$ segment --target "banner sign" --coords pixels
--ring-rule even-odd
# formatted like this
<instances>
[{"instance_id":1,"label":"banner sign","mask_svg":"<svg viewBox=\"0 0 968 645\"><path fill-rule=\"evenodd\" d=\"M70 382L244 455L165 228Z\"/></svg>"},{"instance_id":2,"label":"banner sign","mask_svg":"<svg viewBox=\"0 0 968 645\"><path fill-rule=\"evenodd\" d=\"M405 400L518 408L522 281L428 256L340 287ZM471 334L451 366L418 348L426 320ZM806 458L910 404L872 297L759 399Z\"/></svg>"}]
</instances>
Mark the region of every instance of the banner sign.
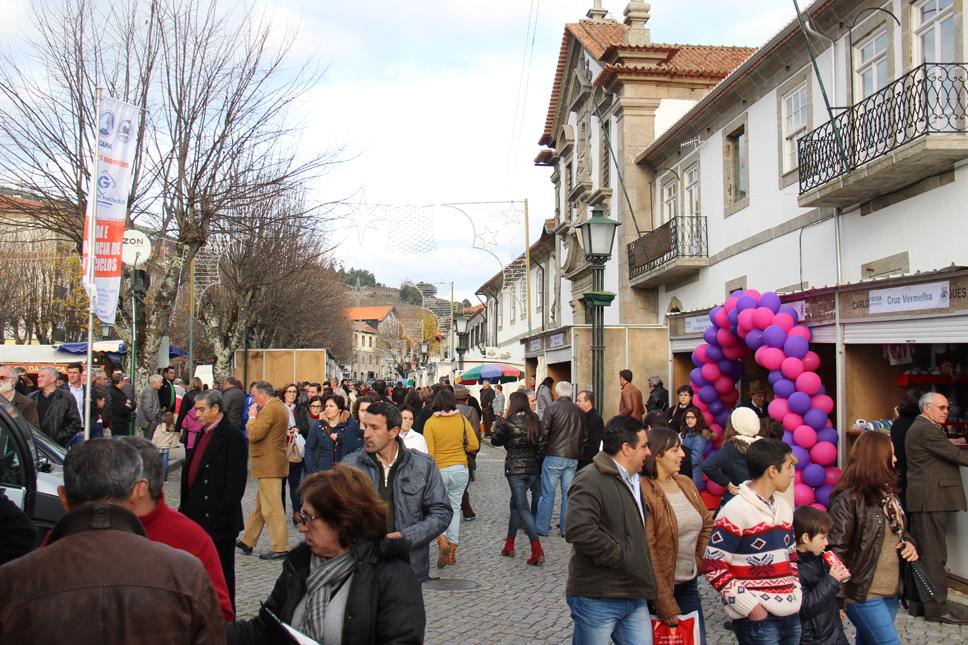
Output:
<instances>
[{"instance_id":1,"label":"banner sign","mask_svg":"<svg viewBox=\"0 0 968 645\"><path fill-rule=\"evenodd\" d=\"M869 303L868 308L870 314L883 313L888 313L946 308L950 307L949 286L949 281L945 281L876 290L870 290L868 296Z\"/></svg>"},{"instance_id":2,"label":"banner sign","mask_svg":"<svg viewBox=\"0 0 968 645\"><path fill-rule=\"evenodd\" d=\"M132 166L136 153L136 132L140 108L108 97L101 99L97 138L97 153L89 188L84 232L83 261L85 272L84 282L90 296L95 299L95 313L103 323L113 324L115 320L121 280L123 244L128 193L130 189ZM88 275L89 232L92 217L95 225L94 276Z\"/></svg>"}]
</instances>

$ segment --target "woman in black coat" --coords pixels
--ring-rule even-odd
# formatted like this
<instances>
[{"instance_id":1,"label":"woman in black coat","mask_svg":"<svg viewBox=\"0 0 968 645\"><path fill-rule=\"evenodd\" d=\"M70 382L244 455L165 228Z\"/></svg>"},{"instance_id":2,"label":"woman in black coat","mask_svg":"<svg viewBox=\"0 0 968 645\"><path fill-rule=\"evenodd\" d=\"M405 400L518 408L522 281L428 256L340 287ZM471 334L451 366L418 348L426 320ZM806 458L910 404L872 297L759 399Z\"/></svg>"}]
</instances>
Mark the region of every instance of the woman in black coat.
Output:
<instances>
[{"instance_id":1,"label":"woman in black coat","mask_svg":"<svg viewBox=\"0 0 968 645\"><path fill-rule=\"evenodd\" d=\"M739 493L739 485L750 478L745 456L749 445L759 438L760 422L755 412L748 408L735 408L731 414L724 436L724 441L720 449L708 457L702 465L702 471L709 479L726 489L720 507Z\"/></svg>"},{"instance_id":2,"label":"woman in black coat","mask_svg":"<svg viewBox=\"0 0 968 645\"><path fill-rule=\"evenodd\" d=\"M423 642L426 618L420 585L409 563L408 547L401 538L386 538L387 509L362 471L339 463L332 470L316 473L306 478L300 487L303 503L297 526L306 540L287 555L275 587L255 619L226 624L228 643L250 645L293 642L273 616L323 644L338 642L345 644L402 644Z\"/></svg>"},{"instance_id":3,"label":"woman in black coat","mask_svg":"<svg viewBox=\"0 0 968 645\"><path fill-rule=\"evenodd\" d=\"M915 389L910 389L905 392L905 399L896 407L897 417L892 424L890 434L897 460L896 467L899 476L898 483L898 495L902 504L906 510L907 464L907 458L905 446L906 434L912 423L920 413L918 402L922 392Z\"/></svg>"}]
</instances>

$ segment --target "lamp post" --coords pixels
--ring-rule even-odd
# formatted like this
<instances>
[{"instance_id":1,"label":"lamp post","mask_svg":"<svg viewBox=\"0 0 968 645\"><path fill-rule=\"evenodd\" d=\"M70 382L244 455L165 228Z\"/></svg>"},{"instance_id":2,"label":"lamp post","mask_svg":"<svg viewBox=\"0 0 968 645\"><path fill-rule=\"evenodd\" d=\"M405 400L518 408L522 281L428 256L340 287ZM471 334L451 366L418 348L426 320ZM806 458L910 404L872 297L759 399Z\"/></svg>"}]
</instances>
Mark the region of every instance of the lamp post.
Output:
<instances>
[{"instance_id":1,"label":"lamp post","mask_svg":"<svg viewBox=\"0 0 968 645\"><path fill-rule=\"evenodd\" d=\"M458 370L463 372L464 366L464 355L468 349L464 345L465 338L464 338L467 331L468 321L466 317L462 314L458 314L455 319L455 330L457 334L457 346L455 350L458 355Z\"/></svg>"},{"instance_id":2,"label":"lamp post","mask_svg":"<svg viewBox=\"0 0 968 645\"><path fill-rule=\"evenodd\" d=\"M590 308L592 315L592 388L595 398L595 407L601 414L603 403L604 377L604 352L605 348L604 329L604 307L610 305L616 294L604 290L604 268L611 256L615 235L615 229L620 223L604 216L601 204L596 204L592 209L592 216L578 226L586 259L592 266L592 290L582 295L586 305Z\"/></svg>"}]
</instances>

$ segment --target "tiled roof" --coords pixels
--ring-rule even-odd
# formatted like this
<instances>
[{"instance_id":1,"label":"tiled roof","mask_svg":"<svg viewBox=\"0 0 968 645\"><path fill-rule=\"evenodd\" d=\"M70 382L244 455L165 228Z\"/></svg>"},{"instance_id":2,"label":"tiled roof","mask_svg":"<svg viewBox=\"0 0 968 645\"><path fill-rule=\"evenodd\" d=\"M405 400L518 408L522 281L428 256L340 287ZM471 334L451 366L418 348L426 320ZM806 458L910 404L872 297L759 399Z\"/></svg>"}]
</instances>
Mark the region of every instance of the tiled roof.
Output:
<instances>
[{"instance_id":1,"label":"tiled roof","mask_svg":"<svg viewBox=\"0 0 968 645\"><path fill-rule=\"evenodd\" d=\"M380 333L370 325L364 322L360 321L352 321L352 327L353 331L365 332L375 334Z\"/></svg>"},{"instance_id":2,"label":"tiled roof","mask_svg":"<svg viewBox=\"0 0 968 645\"><path fill-rule=\"evenodd\" d=\"M754 52L754 48L668 44L654 44L646 46L624 46L624 39L628 26L614 21L583 20L577 23L566 24L560 49L544 131L538 145L551 145L555 120L564 87L569 52L572 42L576 41L596 59L602 61L616 52L654 51L667 54L664 61L656 64L630 65L604 65L605 69L596 80L596 84L603 84L618 72L648 75L672 75L694 77L708 77L720 79L728 75Z\"/></svg>"},{"instance_id":3,"label":"tiled roof","mask_svg":"<svg viewBox=\"0 0 968 645\"><path fill-rule=\"evenodd\" d=\"M361 321L372 320L383 321L390 313L393 309L393 305L385 305L381 306L373 306L353 307L346 309L347 318L352 321Z\"/></svg>"}]
</instances>

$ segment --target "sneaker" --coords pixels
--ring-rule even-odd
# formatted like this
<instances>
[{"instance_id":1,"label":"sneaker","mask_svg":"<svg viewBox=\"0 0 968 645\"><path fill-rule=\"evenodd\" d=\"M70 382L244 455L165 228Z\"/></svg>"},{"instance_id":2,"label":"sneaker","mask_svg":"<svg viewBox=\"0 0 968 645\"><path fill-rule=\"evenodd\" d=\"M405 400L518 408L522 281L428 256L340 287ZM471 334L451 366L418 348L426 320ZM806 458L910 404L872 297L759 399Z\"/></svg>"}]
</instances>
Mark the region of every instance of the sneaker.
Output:
<instances>
[{"instance_id":1,"label":"sneaker","mask_svg":"<svg viewBox=\"0 0 968 645\"><path fill-rule=\"evenodd\" d=\"M470 522L475 520L476 518L476 514L473 514L469 515L464 515L462 520Z\"/></svg>"},{"instance_id":2,"label":"sneaker","mask_svg":"<svg viewBox=\"0 0 968 645\"><path fill-rule=\"evenodd\" d=\"M260 560L276 560L285 558L288 554L288 552L279 552L269 551L264 553L263 553L258 556Z\"/></svg>"},{"instance_id":3,"label":"sneaker","mask_svg":"<svg viewBox=\"0 0 968 645\"><path fill-rule=\"evenodd\" d=\"M240 540L236 542L236 546L243 554L248 555L253 555L253 548L247 545Z\"/></svg>"}]
</instances>

